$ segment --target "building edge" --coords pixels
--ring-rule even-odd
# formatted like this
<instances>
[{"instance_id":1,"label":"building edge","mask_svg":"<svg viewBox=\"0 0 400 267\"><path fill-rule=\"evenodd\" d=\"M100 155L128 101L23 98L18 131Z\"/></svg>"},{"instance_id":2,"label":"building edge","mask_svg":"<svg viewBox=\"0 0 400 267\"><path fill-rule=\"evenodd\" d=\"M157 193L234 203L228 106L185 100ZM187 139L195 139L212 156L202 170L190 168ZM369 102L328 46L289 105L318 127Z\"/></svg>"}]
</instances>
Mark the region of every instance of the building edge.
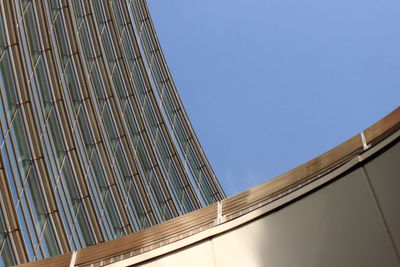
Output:
<instances>
[{"instance_id":1,"label":"building edge","mask_svg":"<svg viewBox=\"0 0 400 267\"><path fill-rule=\"evenodd\" d=\"M69 265L73 254L67 254L20 266L28 267L41 266L87 266L128 266L144 263L196 245L204 241L245 226L259 218L286 207L297 200L311 194L361 166L361 167L384 152L389 147L400 142L400 106L384 118L362 132L329 151L310 161L280 176L248 190L209 206L136 233L104 243L78 251L73 265Z\"/></svg>"}]
</instances>

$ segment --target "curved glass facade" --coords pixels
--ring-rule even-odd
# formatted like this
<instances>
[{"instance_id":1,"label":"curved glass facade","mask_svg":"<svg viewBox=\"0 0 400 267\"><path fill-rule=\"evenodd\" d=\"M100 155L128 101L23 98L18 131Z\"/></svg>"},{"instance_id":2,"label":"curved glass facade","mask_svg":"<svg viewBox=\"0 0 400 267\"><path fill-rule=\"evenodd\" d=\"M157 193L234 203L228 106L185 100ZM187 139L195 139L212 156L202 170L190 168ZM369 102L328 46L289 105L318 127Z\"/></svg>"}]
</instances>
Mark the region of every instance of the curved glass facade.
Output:
<instances>
[{"instance_id":1,"label":"curved glass facade","mask_svg":"<svg viewBox=\"0 0 400 267\"><path fill-rule=\"evenodd\" d=\"M200 146L182 105L164 59L144 0L0 0L0 215L0 267L42 259L103 242L137 231L218 201L225 196Z\"/></svg>"}]
</instances>

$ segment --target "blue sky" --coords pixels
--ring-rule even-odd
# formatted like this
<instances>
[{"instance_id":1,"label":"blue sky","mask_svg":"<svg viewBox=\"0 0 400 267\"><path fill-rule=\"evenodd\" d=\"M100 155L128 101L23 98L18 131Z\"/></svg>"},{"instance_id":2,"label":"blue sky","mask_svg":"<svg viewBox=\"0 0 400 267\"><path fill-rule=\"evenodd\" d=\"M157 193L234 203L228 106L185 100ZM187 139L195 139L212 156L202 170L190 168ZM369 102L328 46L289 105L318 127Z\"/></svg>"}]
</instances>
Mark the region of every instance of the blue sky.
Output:
<instances>
[{"instance_id":1,"label":"blue sky","mask_svg":"<svg viewBox=\"0 0 400 267\"><path fill-rule=\"evenodd\" d=\"M233 195L277 176L323 153L363 130L397 107L400 101L400 0L230 0L147 0L162 47L179 92L196 132L217 176L228 195Z\"/></svg>"}]
</instances>

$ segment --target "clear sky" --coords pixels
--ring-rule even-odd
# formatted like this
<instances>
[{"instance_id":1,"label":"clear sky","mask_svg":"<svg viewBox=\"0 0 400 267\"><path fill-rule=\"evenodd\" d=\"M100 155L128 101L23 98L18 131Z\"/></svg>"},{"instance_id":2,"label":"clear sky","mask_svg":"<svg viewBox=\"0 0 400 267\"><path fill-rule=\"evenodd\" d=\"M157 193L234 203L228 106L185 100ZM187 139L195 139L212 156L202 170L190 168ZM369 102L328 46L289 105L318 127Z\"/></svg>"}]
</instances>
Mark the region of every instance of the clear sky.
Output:
<instances>
[{"instance_id":1,"label":"clear sky","mask_svg":"<svg viewBox=\"0 0 400 267\"><path fill-rule=\"evenodd\" d=\"M400 1L394 0L147 0L163 50L183 102L202 145L227 195L233 195L277 176L327 151L368 127L394 109L400 104Z\"/></svg>"}]
</instances>

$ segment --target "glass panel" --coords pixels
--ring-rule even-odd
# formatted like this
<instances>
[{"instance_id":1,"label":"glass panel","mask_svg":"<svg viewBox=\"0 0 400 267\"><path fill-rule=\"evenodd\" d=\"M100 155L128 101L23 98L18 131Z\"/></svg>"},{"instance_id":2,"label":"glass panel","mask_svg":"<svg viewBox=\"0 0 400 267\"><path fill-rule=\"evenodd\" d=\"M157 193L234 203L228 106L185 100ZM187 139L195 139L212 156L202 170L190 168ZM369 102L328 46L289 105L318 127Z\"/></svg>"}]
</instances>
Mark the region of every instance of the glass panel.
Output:
<instances>
[{"instance_id":1,"label":"glass panel","mask_svg":"<svg viewBox=\"0 0 400 267\"><path fill-rule=\"evenodd\" d=\"M113 1L114 13L117 20L117 24L119 28L119 31L122 31L123 28L125 23L124 20L123 12L121 8L121 5L119 0L115 0Z\"/></svg>"},{"instance_id":2,"label":"glass panel","mask_svg":"<svg viewBox=\"0 0 400 267\"><path fill-rule=\"evenodd\" d=\"M83 241L86 247L94 244L94 241L91 229L90 228L89 223L87 219L87 212L84 210L83 205L82 203L81 206L77 215L77 230L78 232L79 230L83 237Z\"/></svg>"},{"instance_id":3,"label":"glass panel","mask_svg":"<svg viewBox=\"0 0 400 267\"><path fill-rule=\"evenodd\" d=\"M6 44L7 44L6 38L4 30L4 23L3 18L1 12L0 15L0 56L6 48Z\"/></svg>"},{"instance_id":4,"label":"glass panel","mask_svg":"<svg viewBox=\"0 0 400 267\"><path fill-rule=\"evenodd\" d=\"M116 238L122 236L124 230L121 225L118 215L117 208L112 198L111 191L103 171L102 165L96 150L93 155L92 166L94 173L94 177L97 181L100 188L100 193L104 202L104 208L107 213L112 225L111 229L112 231L113 238Z\"/></svg>"},{"instance_id":5,"label":"glass panel","mask_svg":"<svg viewBox=\"0 0 400 267\"><path fill-rule=\"evenodd\" d=\"M134 182L134 181L137 176L130 173L128 163L125 159L123 152L120 146L118 146L116 150L116 159L120 170L121 170L125 187L124 187L128 194L130 199L131 203L134 207L135 219L139 218L139 214L143 214L144 210L142 206L141 199L137 190L137 186Z\"/></svg>"},{"instance_id":6,"label":"glass panel","mask_svg":"<svg viewBox=\"0 0 400 267\"><path fill-rule=\"evenodd\" d=\"M152 43L146 27L144 27L142 33L141 38L142 36L142 44L144 44L144 46L145 50L149 57L153 50Z\"/></svg>"},{"instance_id":7,"label":"glass panel","mask_svg":"<svg viewBox=\"0 0 400 267\"><path fill-rule=\"evenodd\" d=\"M2 95L6 97L6 102L5 104L6 108L6 112L9 119L10 120L17 108L18 96L14 80L12 68L8 50L6 50L4 55L0 63L0 83L2 91Z\"/></svg>"},{"instance_id":8,"label":"glass panel","mask_svg":"<svg viewBox=\"0 0 400 267\"><path fill-rule=\"evenodd\" d=\"M110 108L109 110L109 105L108 102L105 106L102 117L103 117L104 126L105 126L108 137L113 148L115 148L116 145L119 140L118 141L118 136L115 125L114 125L113 121L114 121L111 115Z\"/></svg>"},{"instance_id":9,"label":"glass panel","mask_svg":"<svg viewBox=\"0 0 400 267\"><path fill-rule=\"evenodd\" d=\"M144 105L144 112L147 119L148 124L150 125L150 129L153 136L154 139L156 136L157 129L158 125L158 123L153 111L154 109L151 103L149 98L147 98Z\"/></svg>"},{"instance_id":10,"label":"glass panel","mask_svg":"<svg viewBox=\"0 0 400 267\"><path fill-rule=\"evenodd\" d=\"M93 66L91 73L91 77L92 83L96 93L97 97L97 98L99 101L100 107L100 111L102 111L106 100L106 96L104 88L104 83L103 83L101 75L99 74L99 70L97 65L96 62Z\"/></svg>"},{"instance_id":11,"label":"glass panel","mask_svg":"<svg viewBox=\"0 0 400 267\"><path fill-rule=\"evenodd\" d=\"M23 8L23 9L27 7L26 6L32 1L30 0L21 0Z\"/></svg>"},{"instance_id":12,"label":"glass panel","mask_svg":"<svg viewBox=\"0 0 400 267\"><path fill-rule=\"evenodd\" d=\"M0 266L10 266L16 264L13 252L8 238L8 234L6 232L7 228L5 224L4 218L1 207L0 208ZM0 193L0 198L2 197Z\"/></svg>"},{"instance_id":13,"label":"glass panel","mask_svg":"<svg viewBox=\"0 0 400 267\"><path fill-rule=\"evenodd\" d=\"M59 0L50 0L50 5L52 18L54 21L54 19L58 12L60 7L59 2Z\"/></svg>"},{"instance_id":14,"label":"glass panel","mask_svg":"<svg viewBox=\"0 0 400 267\"><path fill-rule=\"evenodd\" d=\"M103 202L106 195L106 193L109 189L107 183L107 181L102 168L102 164L100 161L98 154L96 150L94 150L92 161L92 165L91 165L94 172L94 178L95 178L100 189L100 194Z\"/></svg>"},{"instance_id":15,"label":"glass panel","mask_svg":"<svg viewBox=\"0 0 400 267\"><path fill-rule=\"evenodd\" d=\"M114 49L111 40L109 36L109 31L107 26L106 29L102 36L101 35L103 45L104 45L106 56L110 69L113 69L114 63L115 65L115 60L116 56L114 54Z\"/></svg>"},{"instance_id":16,"label":"glass panel","mask_svg":"<svg viewBox=\"0 0 400 267\"><path fill-rule=\"evenodd\" d=\"M164 80L163 77L162 73L157 60L155 56L154 55L152 65L151 65L153 72L153 74L158 85L158 86L162 86L163 80Z\"/></svg>"},{"instance_id":17,"label":"glass panel","mask_svg":"<svg viewBox=\"0 0 400 267\"><path fill-rule=\"evenodd\" d=\"M58 165L59 169L60 168L66 154L65 154L66 149L63 138L61 132L61 127L59 123L56 115L56 111L53 109L50 114L49 118L48 119L48 124L50 131L55 151L54 150L57 159Z\"/></svg>"},{"instance_id":18,"label":"glass panel","mask_svg":"<svg viewBox=\"0 0 400 267\"><path fill-rule=\"evenodd\" d=\"M36 19L33 7L33 3L27 7L27 9L25 15L25 26L28 38L29 44L30 52L32 59L33 65L35 64L40 54L41 49L39 33L38 34L37 27L38 23Z\"/></svg>"},{"instance_id":19,"label":"glass panel","mask_svg":"<svg viewBox=\"0 0 400 267\"><path fill-rule=\"evenodd\" d=\"M66 68L65 71L65 78L73 105L75 110L75 112L77 112L81 103L80 91L76 80L77 75L75 75L75 73L74 69L72 65L72 61L69 61L69 63Z\"/></svg>"},{"instance_id":20,"label":"glass panel","mask_svg":"<svg viewBox=\"0 0 400 267\"><path fill-rule=\"evenodd\" d=\"M163 161L165 168L168 168L168 166L170 159L170 153L164 138L162 134L158 135L156 142L157 147Z\"/></svg>"},{"instance_id":21,"label":"glass panel","mask_svg":"<svg viewBox=\"0 0 400 267\"><path fill-rule=\"evenodd\" d=\"M108 195L105 202L105 208L111 221L111 223L113 227L113 238L117 238L123 236L124 234L124 229L120 222L116 209L115 204L112 199L110 194L108 194Z\"/></svg>"},{"instance_id":22,"label":"glass panel","mask_svg":"<svg viewBox=\"0 0 400 267\"><path fill-rule=\"evenodd\" d=\"M80 25L82 22L84 17L84 13L82 5L82 0L73 0L74 8L75 11L75 15L77 19L78 23L78 27L80 27Z\"/></svg>"},{"instance_id":23,"label":"glass panel","mask_svg":"<svg viewBox=\"0 0 400 267\"><path fill-rule=\"evenodd\" d=\"M152 169L149 174L151 178L150 181L150 185L152 189L154 196L156 199L158 206L158 207L165 219L170 219L171 217L171 213L170 215L169 210L166 205L166 201L159 184L158 179L155 175L154 171Z\"/></svg>"},{"instance_id":24,"label":"glass panel","mask_svg":"<svg viewBox=\"0 0 400 267\"><path fill-rule=\"evenodd\" d=\"M47 218L47 222L43 231L43 239L41 240L41 244L43 249L45 253L46 258L58 255L60 254L60 252L58 248L55 235L51 226L51 222L49 218Z\"/></svg>"},{"instance_id":25,"label":"glass panel","mask_svg":"<svg viewBox=\"0 0 400 267\"><path fill-rule=\"evenodd\" d=\"M148 171L152 169L151 168L150 162L147 156L144 145L141 137L139 140L137 148L140 164L143 170L144 169L146 174L148 174ZM146 175L146 178L149 179L148 175Z\"/></svg>"},{"instance_id":26,"label":"glass panel","mask_svg":"<svg viewBox=\"0 0 400 267\"><path fill-rule=\"evenodd\" d=\"M46 115L47 115L50 109L52 100L51 91L48 78L47 79L47 74L46 67L44 62L43 57L41 57L36 68L36 72L37 78L39 85L41 100L44 108L45 114Z\"/></svg>"},{"instance_id":27,"label":"glass panel","mask_svg":"<svg viewBox=\"0 0 400 267\"><path fill-rule=\"evenodd\" d=\"M34 218L35 226L38 233L40 234L46 219L46 213L45 202L43 197L43 193L41 189L40 182L34 168L32 168L27 179L27 186L25 186L25 189L28 201L30 205L30 209Z\"/></svg>"},{"instance_id":28,"label":"glass panel","mask_svg":"<svg viewBox=\"0 0 400 267\"><path fill-rule=\"evenodd\" d=\"M30 205L30 210L32 213L35 226L36 230L39 236L43 230L44 242L40 242L45 252L45 257L58 255L59 253L57 242L52 230L47 213L44 197L43 198L44 193L41 188L40 181L34 168L32 168L28 176L27 181L27 186L25 186L25 189L28 201Z\"/></svg>"},{"instance_id":29,"label":"glass panel","mask_svg":"<svg viewBox=\"0 0 400 267\"><path fill-rule=\"evenodd\" d=\"M186 133L180 120L178 119L176 119L174 124L174 128L178 138L181 143L181 145L186 144L187 140L187 138Z\"/></svg>"},{"instance_id":30,"label":"glass panel","mask_svg":"<svg viewBox=\"0 0 400 267\"><path fill-rule=\"evenodd\" d=\"M169 116L169 118L172 122L173 118L174 120L175 112L176 109L170 95L169 94L168 90L164 90L163 99L163 103L166 109Z\"/></svg>"},{"instance_id":31,"label":"glass panel","mask_svg":"<svg viewBox=\"0 0 400 267\"><path fill-rule=\"evenodd\" d=\"M16 150L18 162L20 166L21 174L22 177L25 177L31 164L31 154L28 143L29 144L26 133L20 109L18 109L15 118L13 122L11 132L12 130L12 135L15 141L14 140L14 144L16 147L15 151Z\"/></svg>"},{"instance_id":32,"label":"glass panel","mask_svg":"<svg viewBox=\"0 0 400 267\"><path fill-rule=\"evenodd\" d=\"M182 203L184 208L187 213L195 210L187 193L187 192L184 191L182 197Z\"/></svg>"},{"instance_id":33,"label":"glass panel","mask_svg":"<svg viewBox=\"0 0 400 267\"><path fill-rule=\"evenodd\" d=\"M93 1L94 9L97 21L97 22L99 25L103 24L106 19L105 18L104 11L103 13L104 8L101 3L101 1Z\"/></svg>"},{"instance_id":34,"label":"glass panel","mask_svg":"<svg viewBox=\"0 0 400 267\"><path fill-rule=\"evenodd\" d=\"M134 207L135 207L135 212L136 218L144 217L146 216L145 211L142 204L141 198L137 189L137 186L132 182L132 183L129 189L129 195Z\"/></svg>"},{"instance_id":35,"label":"glass panel","mask_svg":"<svg viewBox=\"0 0 400 267\"><path fill-rule=\"evenodd\" d=\"M94 244L93 239L92 232L89 226L87 219L87 212L84 211L84 205L80 197L78 186L76 182L75 177L68 157L63 167L62 174L62 182L65 189L66 189L69 200L68 203L72 203L71 208L73 212L73 217L77 216L76 217L76 229L79 233L78 234L81 238L84 244L84 246L88 246Z\"/></svg>"},{"instance_id":36,"label":"glass panel","mask_svg":"<svg viewBox=\"0 0 400 267\"><path fill-rule=\"evenodd\" d=\"M124 32L122 35L122 42L123 46L126 56L128 63L129 68L132 72L132 70L134 66L135 56L133 50L131 41L127 32Z\"/></svg>"},{"instance_id":37,"label":"glass panel","mask_svg":"<svg viewBox=\"0 0 400 267\"><path fill-rule=\"evenodd\" d=\"M174 164L171 164L170 173L170 178L175 188L176 192L177 196L178 194L179 201L181 201L181 196L183 191L183 187L181 179L176 168Z\"/></svg>"},{"instance_id":38,"label":"glass panel","mask_svg":"<svg viewBox=\"0 0 400 267\"><path fill-rule=\"evenodd\" d=\"M21 232L24 239L25 247L27 248L28 256L29 260L32 261L33 260L35 256L34 252L34 248L38 242L36 236L36 234L32 231L28 231L28 229L34 229L34 227L30 219L30 214L29 216L28 210L26 206L26 199L24 195L22 195L21 200L21 202L23 206L27 216L27 220L25 220L22 210L22 209L21 205L17 206L17 213L18 219L20 223L21 228Z\"/></svg>"},{"instance_id":39,"label":"glass panel","mask_svg":"<svg viewBox=\"0 0 400 267\"><path fill-rule=\"evenodd\" d=\"M80 130L81 135L85 145L87 155L90 159L90 156L94 148L94 141L91 132L91 130L87 116L84 109L79 113L78 118L78 122Z\"/></svg>"},{"instance_id":40,"label":"glass panel","mask_svg":"<svg viewBox=\"0 0 400 267\"><path fill-rule=\"evenodd\" d=\"M187 146L186 153L189 163L193 171L197 171L200 167L199 163L198 162L197 158L191 145L189 143Z\"/></svg>"},{"instance_id":41,"label":"glass panel","mask_svg":"<svg viewBox=\"0 0 400 267\"><path fill-rule=\"evenodd\" d=\"M69 196L69 200L68 203L72 203L73 204L69 208L73 210L73 215L74 217L78 209L79 203L80 205L79 197L79 193L74 177L71 167L69 159L67 158L64 164L61 175L62 175L62 182L63 186L66 191L68 196Z\"/></svg>"},{"instance_id":42,"label":"glass panel","mask_svg":"<svg viewBox=\"0 0 400 267\"><path fill-rule=\"evenodd\" d=\"M66 31L62 18L61 13L60 13L55 22L54 25L56 36L57 43L60 55L61 55L62 62L63 68L67 64L68 60L70 57L70 53L68 45L68 43L65 31Z\"/></svg>"},{"instance_id":43,"label":"glass panel","mask_svg":"<svg viewBox=\"0 0 400 267\"><path fill-rule=\"evenodd\" d=\"M121 148L121 146L118 146L115 154L116 160L122 175L125 178L129 178L131 175L128 165L125 159L124 154Z\"/></svg>"},{"instance_id":44,"label":"glass panel","mask_svg":"<svg viewBox=\"0 0 400 267\"><path fill-rule=\"evenodd\" d=\"M133 143L134 147L136 147L138 142L139 134L138 128L137 126L133 112L130 106L128 106L125 113L126 122L127 122L129 129L129 131L133 139Z\"/></svg>"},{"instance_id":45,"label":"glass panel","mask_svg":"<svg viewBox=\"0 0 400 267\"><path fill-rule=\"evenodd\" d=\"M16 264L15 258L13 253L12 250L11 244L9 238L7 238L3 241L5 242L1 244L2 249L3 248L0 253L0 266L11 266Z\"/></svg>"},{"instance_id":46,"label":"glass panel","mask_svg":"<svg viewBox=\"0 0 400 267\"><path fill-rule=\"evenodd\" d=\"M199 182L200 184L200 189L205 197L206 202L209 204L213 203L216 201L215 196L214 196L212 191L204 175L200 178Z\"/></svg>"},{"instance_id":47,"label":"glass panel","mask_svg":"<svg viewBox=\"0 0 400 267\"><path fill-rule=\"evenodd\" d=\"M118 66L114 72L113 77L114 84L118 92L119 98L124 101L126 97L125 88Z\"/></svg>"},{"instance_id":48,"label":"glass panel","mask_svg":"<svg viewBox=\"0 0 400 267\"><path fill-rule=\"evenodd\" d=\"M93 49L93 45L91 44L89 32L87 28L87 23L83 22L82 25L82 27L79 33L83 46L86 58L87 58L88 64L95 56Z\"/></svg>"},{"instance_id":49,"label":"glass panel","mask_svg":"<svg viewBox=\"0 0 400 267\"><path fill-rule=\"evenodd\" d=\"M5 172L6 176L8 178L10 189L11 187L11 192L12 192L14 207L18 200L18 196L17 189L21 188L21 183L19 179L14 179L14 176L12 172L12 167L8 157L6 149L6 145L4 145L1 150L1 156L2 156L5 168ZM9 140L9 136L7 139ZM11 158L14 159L14 157Z\"/></svg>"},{"instance_id":50,"label":"glass panel","mask_svg":"<svg viewBox=\"0 0 400 267\"><path fill-rule=\"evenodd\" d=\"M58 183L57 189L54 190L56 198L55 197L58 209L61 216L61 219L64 226L65 232L71 246L71 250L73 249L74 243L77 240L71 240L72 233L71 232L71 228L73 224L72 215L69 211L67 207L71 206L67 201L64 192L63 192L61 187L61 183Z\"/></svg>"},{"instance_id":51,"label":"glass panel","mask_svg":"<svg viewBox=\"0 0 400 267\"><path fill-rule=\"evenodd\" d=\"M146 90L141 76L140 69L136 62L135 61L134 67L132 71L134 84L139 96L140 102L141 103L143 103L143 98L144 98L146 94Z\"/></svg>"}]
</instances>

